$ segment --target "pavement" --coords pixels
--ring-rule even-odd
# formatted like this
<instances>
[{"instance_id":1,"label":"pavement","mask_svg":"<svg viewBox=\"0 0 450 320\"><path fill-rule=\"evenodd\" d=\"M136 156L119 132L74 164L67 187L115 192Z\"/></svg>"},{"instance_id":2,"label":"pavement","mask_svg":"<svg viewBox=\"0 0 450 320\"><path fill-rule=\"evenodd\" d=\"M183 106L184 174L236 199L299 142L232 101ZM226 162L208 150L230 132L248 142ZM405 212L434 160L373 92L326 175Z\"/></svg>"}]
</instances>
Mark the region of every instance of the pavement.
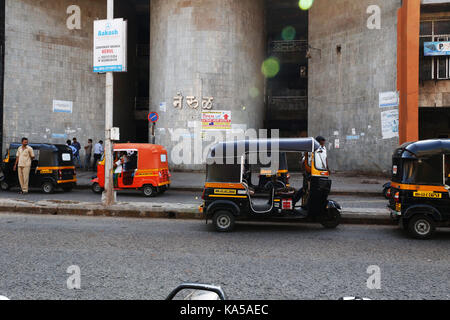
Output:
<instances>
[{"instance_id":1,"label":"pavement","mask_svg":"<svg viewBox=\"0 0 450 320\"><path fill-rule=\"evenodd\" d=\"M105 207L101 202L101 196L95 194L90 190L91 180L95 173L90 172L78 171L78 188L69 193L60 192L50 195L44 194L39 190L34 190L28 195L17 195L14 190L7 192L0 192L0 212L7 212L37 214L89 216L97 216L149 218L188 219L203 219L203 215L199 213L198 207L202 202L201 197L205 173L195 173L173 172L171 190L155 198L146 198L138 191L127 191L119 192L116 205ZM339 202L343 206L342 217L342 222L350 224L365 224L386 225L393 224L387 206L387 200L381 196L382 185L386 179L360 176L333 175L333 184L331 198ZM298 188L302 180L301 174L292 173L291 184Z\"/></svg>"},{"instance_id":2,"label":"pavement","mask_svg":"<svg viewBox=\"0 0 450 320\"><path fill-rule=\"evenodd\" d=\"M441 229L431 241L410 240L399 227L383 226L343 225L334 230L327 230L318 225L244 223L238 225L234 233L224 234L215 232L212 226L200 221L184 220L146 219L29 215L5 213L0 215L0 294L13 300L30 299L87 299L163 299L179 284L187 282L214 284L222 287L230 299L246 299L279 300L326 299L335 300L345 296L359 296L375 300L450 299L449 282L450 231ZM79 266L81 289L69 290L66 283L74 273L72 266ZM380 289L369 289L366 284L374 271L369 266L379 266Z\"/></svg>"}]
</instances>

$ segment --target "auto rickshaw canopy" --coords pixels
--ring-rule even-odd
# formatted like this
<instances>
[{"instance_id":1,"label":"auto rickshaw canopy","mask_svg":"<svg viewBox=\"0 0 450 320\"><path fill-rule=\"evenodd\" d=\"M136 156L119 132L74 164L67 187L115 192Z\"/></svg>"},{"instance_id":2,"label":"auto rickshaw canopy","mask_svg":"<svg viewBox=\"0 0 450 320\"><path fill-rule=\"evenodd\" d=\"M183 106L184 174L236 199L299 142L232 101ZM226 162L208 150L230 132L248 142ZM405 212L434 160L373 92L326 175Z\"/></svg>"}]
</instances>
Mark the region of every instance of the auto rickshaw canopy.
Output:
<instances>
[{"instance_id":1,"label":"auto rickshaw canopy","mask_svg":"<svg viewBox=\"0 0 450 320\"><path fill-rule=\"evenodd\" d=\"M222 142L212 147L208 156L208 163L216 162L214 160L222 160L226 158L239 158L248 153L253 152L260 153L264 152L269 153L294 152L315 152L321 145L313 138L290 138L288 139L272 139L250 140L244 140L229 142Z\"/></svg>"},{"instance_id":2,"label":"auto rickshaw canopy","mask_svg":"<svg viewBox=\"0 0 450 320\"><path fill-rule=\"evenodd\" d=\"M427 140L415 142L411 142L403 144L400 148L398 148L394 154L394 157L407 158L411 158L415 159L437 155L444 154L450 154L450 139L434 139L430 140Z\"/></svg>"},{"instance_id":3,"label":"auto rickshaw canopy","mask_svg":"<svg viewBox=\"0 0 450 320\"><path fill-rule=\"evenodd\" d=\"M167 153L166 149L163 146L150 144L128 143L124 144L114 144L114 152L125 151L137 151L138 155L138 159L137 165L140 170L151 169L158 169L162 167L167 167L168 164Z\"/></svg>"}]
</instances>

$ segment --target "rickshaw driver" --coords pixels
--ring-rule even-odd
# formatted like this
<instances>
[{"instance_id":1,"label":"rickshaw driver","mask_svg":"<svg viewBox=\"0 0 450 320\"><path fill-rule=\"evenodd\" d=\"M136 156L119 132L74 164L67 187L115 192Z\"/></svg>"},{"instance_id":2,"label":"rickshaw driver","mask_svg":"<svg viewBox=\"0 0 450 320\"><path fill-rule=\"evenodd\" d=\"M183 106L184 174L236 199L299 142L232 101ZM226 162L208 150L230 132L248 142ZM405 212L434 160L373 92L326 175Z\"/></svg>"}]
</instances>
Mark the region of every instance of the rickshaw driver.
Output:
<instances>
[{"instance_id":1,"label":"rickshaw driver","mask_svg":"<svg viewBox=\"0 0 450 320\"><path fill-rule=\"evenodd\" d=\"M115 169L113 177L114 187L117 188L118 188L118 179L123 170L124 165L125 161L125 154L122 152L121 151L119 158L115 163L114 165Z\"/></svg>"}]
</instances>

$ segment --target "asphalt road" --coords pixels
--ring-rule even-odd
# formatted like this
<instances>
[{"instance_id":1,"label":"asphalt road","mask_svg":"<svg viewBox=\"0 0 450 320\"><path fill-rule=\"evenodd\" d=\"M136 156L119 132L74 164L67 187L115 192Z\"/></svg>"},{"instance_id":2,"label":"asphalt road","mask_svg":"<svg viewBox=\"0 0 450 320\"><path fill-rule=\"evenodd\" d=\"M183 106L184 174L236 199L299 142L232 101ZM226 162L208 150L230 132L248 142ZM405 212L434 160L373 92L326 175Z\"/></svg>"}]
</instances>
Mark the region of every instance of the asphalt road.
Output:
<instances>
[{"instance_id":1,"label":"asphalt road","mask_svg":"<svg viewBox=\"0 0 450 320\"><path fill-rule=\"evenodd\" d=\"M327 230L315 225L272 225L250 224L239 225L234 233L220 234L200 221L42 216L0 214L0 295L5 295L12 299L162 299L177 285L184 282L199 282L221 285L231 299L337 299L343 296L361 296L375 299L450 299L450 232L445 230L439 232L434 240L426 241L411 240L395 227L355 226L342 226L335 230ZM79 265L81 272L81 290L69 290L65 284L70 275L65 271L72 265ZM369 290L366 285L368 277L367 268L372 265L381 267L381 290Z\"/></svg>"},{"instance_id":2,"label":"asphalt road","mask_svg":"<svg viewBox=\"0 0 450 320\"><path fill-rule=\"evenodd\" d=\"M165 194L152 198L145 198L140 191L118 191L118 201L125 202L175 203L194 204L201 204L201 193L199 192L169 190ZM20 195L12 191L0 191L0 199L24 199L33 201L46 200L65 200L85 202L101 202L101 195L95 194L89 189L76 189L71 192L67 193L60 191L50 195L45 194L40 191L34 191L27 195ZM386 208L387 200L382 197L358 196L330 196L330 199L337 201L345 208L371 208L382 209Z\"/></svg>"}]
</instances>

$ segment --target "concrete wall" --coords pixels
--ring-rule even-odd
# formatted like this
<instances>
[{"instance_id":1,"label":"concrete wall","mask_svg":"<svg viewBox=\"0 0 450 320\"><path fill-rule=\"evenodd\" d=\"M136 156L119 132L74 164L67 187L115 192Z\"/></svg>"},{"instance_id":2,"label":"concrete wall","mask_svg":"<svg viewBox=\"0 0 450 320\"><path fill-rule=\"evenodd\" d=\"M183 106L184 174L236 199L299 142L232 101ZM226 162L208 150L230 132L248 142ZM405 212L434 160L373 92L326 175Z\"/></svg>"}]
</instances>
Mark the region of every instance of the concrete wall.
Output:
<instances>
[{"instance_id":1,"label":"concrete wall","mask_svg":"<svg viewBox=\"0 0 450 320\"><path fill-rule=\"evenodd\" d=\"M93 20L106 16L106 0L69 0L47 1L23 0L6 0L6 37L4 119L4 133L3 146L13 141L19 141L21 137L26 136L33 142L65 143L65 138L55 138L51 135L66 134L68 138L76 137L83 145L89 137L97 140L104 137L104 92L105 80L104 75L97 75L92 72ZM81 30L69 30L66 26L67 15L66 10L71 4L80 5L82 21ZM52 107L54 99L73 101L73 114L54 113Z\"/></svg>"},{"instance_id":2,"label":"concrete wall","mask_svg":"<svg viewBox=\"0 0 450 320\"><path fill-rule=\"evenodd\" d=\"M399 142L397 138L383 140L381 129L381 110L378 105L379 92L396 91L397 57L397 10L401 4L401 0L316 0L310 12L309 35L310 46L321 49L321 53L315 49L311 51L312 56L309 66L309 134L313 136L322 135L328 138L331 145L329 151L329 162L332 170L378 172L386 171L390 169L392 152ZM369 5L378 5L381 9L381 30L368 30L367 23L369 16L366 12ZM340 146L339 150L334 148L334 140L339 138ZM341 53L337 52L337 45L341 45Z\"/></svg>"},{"instance_id":3,"label":"concrete wall","mask_svg":"<svg viewBox=\"0 0 450 320\"><path fill-rule=\"evenodd\" d=\"M157 142L167 146L170 151L175 143L171 141L168 129L186 128L191 121L201 121L201 105L197 110L186 107L186 96L194 96L201 101L201 97L214 97L214 110L232 110L232 124L246 124L248 128L263 128L264 106L263 102L264 82L261 71L265 51L264 30L264 2L260 0L152 0L151 4L150 87L150 109L160 113L157 134ZM179 91L184 97L184 104L182 110L173 108L173 100ZM180 169L200 169L204 166L194 165L171 166ZM250 93L251 88L256 88L260 94L253 99ZM167 104L167 111L163 112L158 108L162 102ZM202 138L199 136L191 136L192 140Z\"/></svg>"}]
</instances>

